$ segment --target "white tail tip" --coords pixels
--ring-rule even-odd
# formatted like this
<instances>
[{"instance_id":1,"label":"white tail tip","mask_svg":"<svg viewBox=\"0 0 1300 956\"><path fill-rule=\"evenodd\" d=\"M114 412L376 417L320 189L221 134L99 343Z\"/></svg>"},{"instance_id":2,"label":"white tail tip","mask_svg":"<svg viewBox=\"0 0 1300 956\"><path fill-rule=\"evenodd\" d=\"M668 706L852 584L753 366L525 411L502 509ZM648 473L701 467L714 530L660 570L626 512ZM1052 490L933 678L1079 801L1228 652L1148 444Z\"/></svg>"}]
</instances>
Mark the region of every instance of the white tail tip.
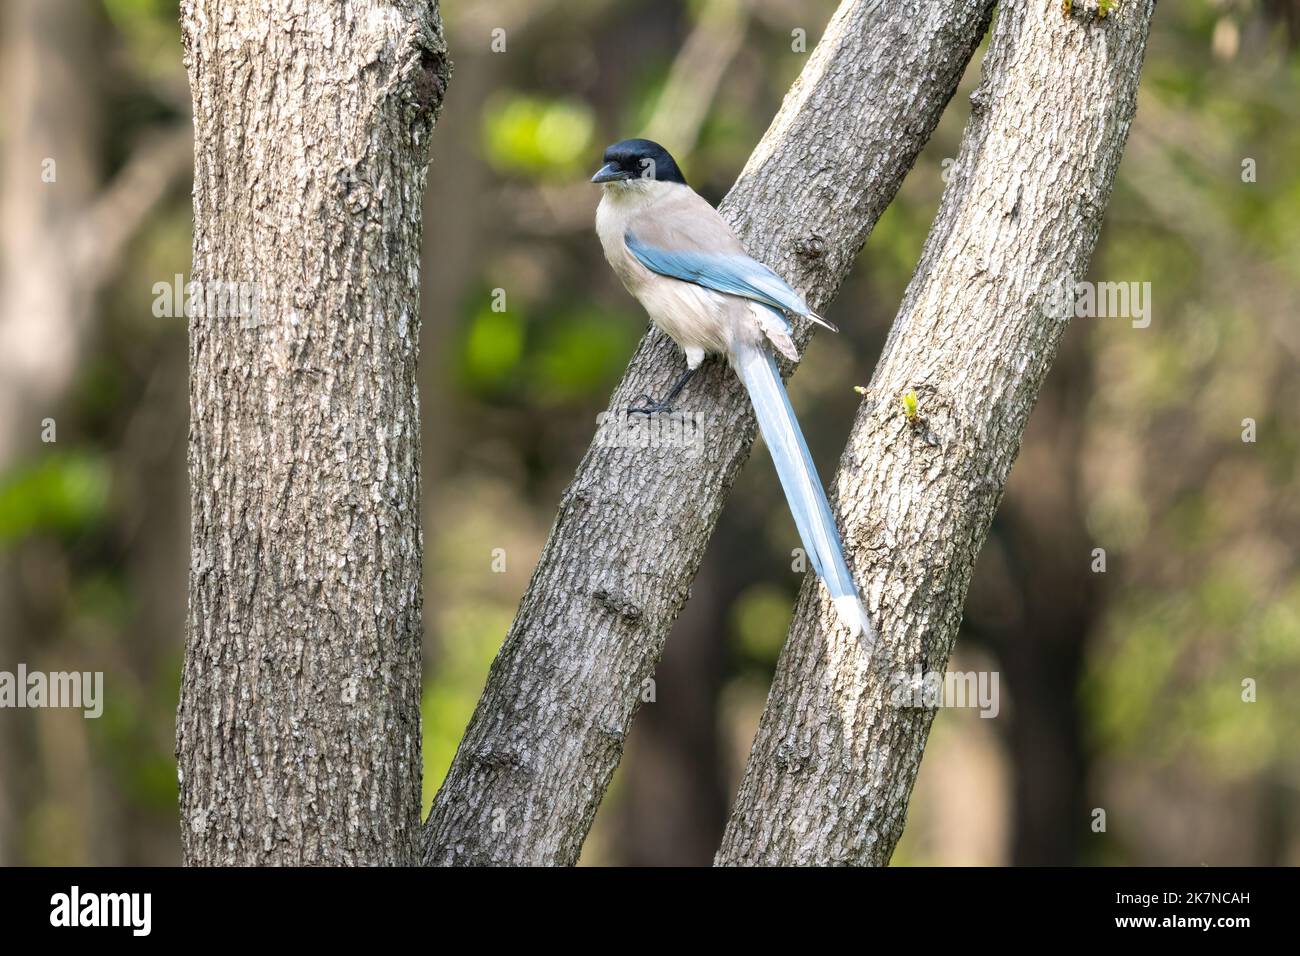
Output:
<instances>
[{"instance_id":1,"label":"white tail tip","mask_svg":"<svg viewBox=\"0 0 1300 956\"><path fill-rule=\"evenodd\" d=\"M868 649L875 644L875 632L860 600L854 595L845 595L832 599L840 621L849 629L851 636L857 638L861 636L862 641Z\"/></svg>"}]
</instances>

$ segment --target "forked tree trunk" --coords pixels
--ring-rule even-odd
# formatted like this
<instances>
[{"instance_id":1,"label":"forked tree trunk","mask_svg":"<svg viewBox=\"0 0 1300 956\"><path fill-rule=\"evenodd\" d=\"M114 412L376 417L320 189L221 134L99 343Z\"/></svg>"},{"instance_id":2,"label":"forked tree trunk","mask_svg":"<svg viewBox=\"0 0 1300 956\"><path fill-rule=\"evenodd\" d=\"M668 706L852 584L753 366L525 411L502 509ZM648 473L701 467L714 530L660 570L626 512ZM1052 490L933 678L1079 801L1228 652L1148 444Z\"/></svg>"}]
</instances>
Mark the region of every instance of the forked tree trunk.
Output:
<instances>
[{"instance_id":1,"label":"forked tree trunk","mask_svg":"<svg viewBox=\"0 0 1300 956\"><path fill-rule=\"evenodd\" d=\"M450 73L437 2L362 0L304 5L283 0L192 0L181 5L184 37L195 109L194 280L213 290L256 293L256 314L228 315L202 308L190 318L192 545L189 620L177 738L184 858L190 864L407 863L417 860L420 794L421 539L419 513L419 425L416 385L421 204L430 136Z\"/></svg>"},{"instance_id":2,"label":"forked tree trunk","mask_svg":"<svg viewBox=\"0 0 1300 956\"><path fill-rule=\"evenodd\" d=\"M1063 276L1075 281L1085 274L1135 110L1136 93L1154 0L1124 0L1103 19L1092 0L1076 0L1068 17L1057 3L1031 2L1000 5L981 84L972 98L972 115L944 200L860 411L834 485L851 559L883 638L870 662L859 646L832 625L833 612L812 579L805 583L717 863L724 864L886 864L899 837L934 712L893 696L913 674L944 671L958 629L967 587L1030 414L1065 327L1064 305L1053 305L1051 293ZM899 399L909 389L920 398L920 419L909 425Z\"/></svg>"},{"instance_id":3,"label":"forked tree trunk","mask_svg":"<svg viewBox=\"0 0 1300 956\"><path fill-rule=\"evenodd\" d=\"M562 500L549 540L429 818L426 863L574 863L623 749L623 742L674 620L685 601L721 507L752 444L756 426L748 402L730 370L711 362L691 384L694 407L709 410L695 455L677 447L628 447L610 425L598 436ZM987 26L991 2L968 0L895 5L866 0L845 0L721 209L757 258L777 268L819 309L833 298L868 235L931 132ZM642 393L663 394L682 369L681 351L659 332L648 334L609 404L616 416ZM795 341L805 345L811 332L802 326Z\"/></svg>"}]
</instances>

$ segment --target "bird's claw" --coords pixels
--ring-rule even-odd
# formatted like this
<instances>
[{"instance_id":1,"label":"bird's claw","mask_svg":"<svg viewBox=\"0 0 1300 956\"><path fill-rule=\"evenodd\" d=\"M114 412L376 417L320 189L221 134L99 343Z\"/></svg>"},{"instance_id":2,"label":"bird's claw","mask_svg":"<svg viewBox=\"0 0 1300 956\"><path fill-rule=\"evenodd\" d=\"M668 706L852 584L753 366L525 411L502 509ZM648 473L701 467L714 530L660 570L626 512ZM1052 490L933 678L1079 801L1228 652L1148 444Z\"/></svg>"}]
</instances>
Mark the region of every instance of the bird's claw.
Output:
<instances>
[{"instance_id":1,"label":"bird's claw","mask_svg":"<svg viewBox=\"0 0 1300 956\"><path fill-rule=\"evenodd\" d=\"M628 406L628 414L643 414L649 416L654 414L672 412L672 405L667 401L659 401L644 393L638 400L639 404L634 403Z\"/></svg>"}]
</instances>

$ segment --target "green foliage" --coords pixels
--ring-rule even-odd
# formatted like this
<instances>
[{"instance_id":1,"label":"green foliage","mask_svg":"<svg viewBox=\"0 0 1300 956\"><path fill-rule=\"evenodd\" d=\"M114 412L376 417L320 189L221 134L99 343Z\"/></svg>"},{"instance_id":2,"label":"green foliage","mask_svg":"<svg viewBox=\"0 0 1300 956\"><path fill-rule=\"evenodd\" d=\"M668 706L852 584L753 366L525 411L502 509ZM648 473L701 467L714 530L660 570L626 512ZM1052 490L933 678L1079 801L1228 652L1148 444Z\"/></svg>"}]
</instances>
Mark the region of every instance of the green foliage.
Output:
<instances>
[{"instance_id":1,"label":"green foliage","mask_svg":"<svg viewBox=\"0 0 1300 956\"><path fill-rule=\"evenodd\" d=\"M1110 635L1104 652L1095 656L1084 696L1098 747L1115 756L1126 754L1163 763L1192 760L1226 779L1259 772L1271 762L1285 758L1300 731L1300 714L1292 704L1300 668L1300 582L1280 594L1266 593L1231 567L1213 569L1200 587L1150 600L1128 600L1110 616ZM1242 680L1256 681L1256 701L1243 700Z\"/></svg>"},{"instance_id":2,"label":"green foliage","mask_svg":"<svg viewBox=\"0 0 1300 956\"><path fill-rule=\"evenodd\" d=\"M424 769L423 782L424 804L427 808L442 781L483 688L491 664L512 621L514 612L536 555L541 530L532 526L532 517L507 483L492 474L470 474L445 484L434 511L440 516L426 536L427 585L426 622L434 641L427 663L422 704Z\"/></svg>"},{"instance_id":3,"label":"green foliage","mask_svg":"<svg viewBox=\"0 0 1300 956\"><path fill-rule=\"evenodd\" d=\"M513 312L494 312L488 305L477 312L471 320L465 339L463 358L463 371L468 385L478 391L500 388L516 374L524 351L525 329L522 317Z\"/></svg>"},{"instance_id":4,"label":"green foliage","mask_svg":"<svg viewBox=\"0 0 1300 956\"><path fill-rule=\"evenodd\" d=\"M507 93L494 98L483 114L483 145L486 158L499 172L523 174L538 178L569 179L592 163L594 117L589 107L580 101L567 99L548 99L517 93Z\"/></svg>"},{"instance_id":5,"label":"green foliage","mask_svg":"<svg viewBox=\"0 0 1300 956\"><path fill-rule=\"evenodd\" d=\"M917 422L918 416L919 403L915 390L909 390L901 397L901 404L906 418L909 424Z\"/></svg>"},{"instance_id":6,"label":"green foliage","mask_svg":"<svg viewBox=\"0 0 1300 956\"><path fill-rule=\"evenodd\" d=\"M425 682L422 704L423 738L423 805L427 811L447 772L483 688L490 665L512 620L512 610L508 605L481 600L459 601L448 612L439 615L450 638L441 643L435 666Z\"/></svg>"},{"instance_id":7,"label":"green foliage","mask_svg":"<svg viewBox=\"0 0 1300 956\"><path fill-rule=\"evenodd\" d=\"M574 315L561 314L545 329L533 360L533 369L529 380L537 385L543 399L560 400L594 396L612 386L625 365L642 330L641 326L629 316L587 312Z\"/></svg>"},{"instance_id":8,"label":"green foliage","mask_svg":"<svg viewBox=\"0 0 1300 956\"><path fill-rule=\"evenodd\" d=\"M0 548L34 532L50 532L67 535L81 533L102 519L108 502L110 480L107 462L100 455L90 452L53 452L19 468L0 483Z\"/></svg>"}]
</instances>

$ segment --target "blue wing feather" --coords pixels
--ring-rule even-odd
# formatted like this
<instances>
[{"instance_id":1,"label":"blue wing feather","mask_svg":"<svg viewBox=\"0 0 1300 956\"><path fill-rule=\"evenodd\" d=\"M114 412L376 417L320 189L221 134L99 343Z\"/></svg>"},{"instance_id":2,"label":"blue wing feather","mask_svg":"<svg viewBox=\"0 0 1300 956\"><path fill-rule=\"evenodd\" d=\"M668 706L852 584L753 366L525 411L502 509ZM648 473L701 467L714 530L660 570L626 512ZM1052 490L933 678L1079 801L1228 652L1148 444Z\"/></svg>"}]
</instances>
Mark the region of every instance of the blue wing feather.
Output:
<instances>
[{"instance_id":1,"label":"blue wing feather","mask_svg":"<svg viewBox=\"0 0 1300 956\"><path fill-rule=\"evenodd\" d=\"M811 310L801 296L773 271L755 260L742 254L666 250L642 242L629 230L624 237L626 245L635 258L652 271L718 291L751 299L778 310L784 310L800 315L812 315Z\"/></svg>"}]
</instances>

